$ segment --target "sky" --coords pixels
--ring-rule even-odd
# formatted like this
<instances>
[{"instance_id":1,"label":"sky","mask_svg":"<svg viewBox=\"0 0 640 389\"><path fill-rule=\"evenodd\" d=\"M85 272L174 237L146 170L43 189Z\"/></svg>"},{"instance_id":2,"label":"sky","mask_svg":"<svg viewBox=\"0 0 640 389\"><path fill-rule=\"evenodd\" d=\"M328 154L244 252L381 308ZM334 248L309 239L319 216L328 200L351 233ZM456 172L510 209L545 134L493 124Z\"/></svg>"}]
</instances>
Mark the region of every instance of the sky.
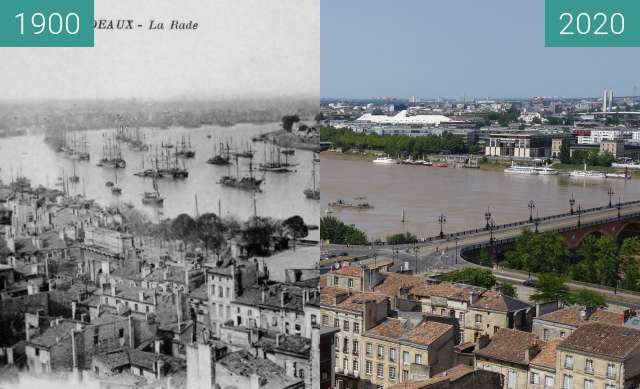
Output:
<instances>
[{"instance_id":1,"label":"sky","mask_svg":"<svg viewBox=\"0 0 640 389\"><path fill-rule=\"evenodd\" d=\"M634 85L640 86L640 74L636 71L640 59L640 48L544 48L544 0L515 1L511 0L393 0L322 0L321 15L321 96L326 98L419 97L427 98L444 97L516 97L549 96L580 97L601 96L603 88L612 88L616 96L633 95Z\"/></svg>"},{"instance_id":2,"label":"sky","mask_svg":"<svg viewBox=\"0 0 640 389\"><path fill-rule=\"evenodd\" d=\"M152 18L169 24L172 19L199 22L198 31L95 31L95 48L0 48L2 67L0 74L1 99L89 99L138 98L159 99L180 97L203 98L294 96L319 96L319 80L320 0L179 0L95 0L95 19L134 19L146 26Z\"/></svg>"}]
</instances>

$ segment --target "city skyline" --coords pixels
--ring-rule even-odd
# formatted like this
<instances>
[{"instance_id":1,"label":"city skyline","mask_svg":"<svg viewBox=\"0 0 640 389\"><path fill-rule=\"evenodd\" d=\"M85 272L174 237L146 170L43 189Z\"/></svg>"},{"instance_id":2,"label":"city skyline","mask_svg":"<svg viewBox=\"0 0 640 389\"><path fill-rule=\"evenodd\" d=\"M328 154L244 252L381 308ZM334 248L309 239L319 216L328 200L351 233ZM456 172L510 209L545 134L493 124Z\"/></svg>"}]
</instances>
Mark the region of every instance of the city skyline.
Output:
<instances>
[{"instance_id":1,"label":"city skyline","mask_svg":"<svg viewBox=\"0 0 640 389\"><path fill-rule=\"evenodd\" d=\"M631 96L640 80L634 79L632 66L640 57L637 50L616 48L544 48L544 2L516 4L501 0L488 4L459 0L445 3L425 2L412 2L410 7L398 7L393 3L356 1L345 4L332 0L327 0L321 6L321 97L326 98L367 98L372 96L435 97L453 98L461 96L526 98L536 96L584 97L601 95L602 89L612 89L619 95Z\"/></svg>"}]
</instances>

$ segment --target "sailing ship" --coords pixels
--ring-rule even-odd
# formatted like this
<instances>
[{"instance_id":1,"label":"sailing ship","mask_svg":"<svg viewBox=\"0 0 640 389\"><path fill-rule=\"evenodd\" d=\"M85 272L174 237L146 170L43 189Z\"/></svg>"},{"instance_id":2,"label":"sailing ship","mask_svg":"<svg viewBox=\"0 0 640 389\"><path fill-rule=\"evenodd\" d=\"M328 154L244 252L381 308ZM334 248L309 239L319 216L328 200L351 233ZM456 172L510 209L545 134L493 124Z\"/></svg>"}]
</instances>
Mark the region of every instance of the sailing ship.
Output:
<instances>
[{"instance_id":1,"label":"sailing ship","mask_svg":"<svg viewBox=\"0 0 640 389\"><path fill-rule=\"evenodd\" d=\"M117 185L117 171L118 170L114 171L115 180L114 185L111 186L111 192L112 194L117 196L121 195L122 191L122 189L118 186Z\"/></svg>"},{"instance_id":2,"label":"sailing ship","mask_svg":"<svg viewBox=\"0 0 640 389\"><path fill-rule=\"evenodd\" d=\"M277 147L270 150L269 159L267 159L266 152L267 152L265 148L265 162L259 164L259 170L266 172L283 173L287 173L292 172L291 168L297 165L288 161L288 154L284 154L281 153L280 149ZM284 155L284 162L282 159L283 154Z\"/></svg>"},{"instance_id":3,"label":"sailing ship","mask_svg":"<svg viewBox=\"0 0 640 389\"><path fill-rule=\"evenodd\" d=\"M181 141L177 146L176 149L176 155L180 157L187 158L194 158L195 156L195 152L192 147L190 136L187 141L183 135Z\"/></svg>"},{"instance_id":4,"label":"sailing ship","mask_svg":"<svg viewBox=\"0 0 640 389\"><path fill-rule=\"evenodd\" d=\"M318 200L320 199L320 191L318 187L317 188L316 177L315 163L312 163L312 186L305 189L303 193L304 193L305 197L309 199Z\"/></svg>"},{"instance_id":5,"label":"sailing ship","mask_svg":"<svg viewBox=\"0 0 640 389\"><path fill-rule=\"evenodd\" d=\"M251 158L254 156L254 152L251 147L251 143L247 143L245 147L242 151L237 151L233 154L236 156L242 158Z\"/></svg>"},{"instance_id":6,"label":"sailing ship","mask_svg":"<svg viewBox=\"0 0 640 389\"><path fill-rule=\"evenodd\" d=\"M153 192L144 192L142 200L143 204L162 206L164 203L164 198L160 195L158 187L156 175L153 178Z\"/></svg>"},{"instance_id":7,"label":"sailing ship","mask_svg":"<svg viewBox=\"0 0 640 389\"><path fill-rule=\"evenodd\" d=\"M102 150L103 154L102 157L98 163L97 166L117 169L126 167L126 161L123 159L121 151L120 146L116 139L106 138Z\"/></svg>"},{"instance_id":8,"label":"sailing ship","mask_svg":"<svg viewBox=\"0 0 640 389\"><path fill-rule=\"evenodd\" d=\"M225 186L237 188L245 190L261 191L261 185L264 180L264 178L259 179L253 176L253 160L251 157L249 164L249 175L240 177L239 173L239 169L236 156L236 176L228 175L224 176L220 179L219 184Z\"/></svg>"},{"instance_id":9,"label":"sailing ship","mask_svg":"<svg viewBox=\"0 0 640 389\"><path fill-rule=\"evenodd\" d=\"M229 165L231 162L230 153L230 149L228 143L226 145L219 141L217 148L215 143L214 146L214 155L207 160L206 163L216 165ZM253 155L249 156L252 157Z\"/></svg>"},{"instance_id":10,"label":"sailing ship","mask_svg":"<svg viewBox=\"0 0 640 389\"><path fill-rule=\"evenodd\" d=\"M76 162L77 161L73 160L73 175L69 176L68 179L69 181L73 183L77 183L80 181L80 177L76 175Z\"/></svg>"}]
</instances>

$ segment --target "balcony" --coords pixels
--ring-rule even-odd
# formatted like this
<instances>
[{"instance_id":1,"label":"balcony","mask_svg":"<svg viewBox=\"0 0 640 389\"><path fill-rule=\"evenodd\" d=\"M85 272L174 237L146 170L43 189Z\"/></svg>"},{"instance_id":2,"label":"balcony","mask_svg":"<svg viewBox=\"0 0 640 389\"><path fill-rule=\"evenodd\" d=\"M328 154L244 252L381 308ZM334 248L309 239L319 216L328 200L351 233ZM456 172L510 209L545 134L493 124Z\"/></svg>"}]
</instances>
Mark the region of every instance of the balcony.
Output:
<instances>
[{"instance_id":1,"label":"balcony","mask_svg":"<svg viewBox=\"0 0 640 389\"><path fill-rule=\"evenodd\" d=\"M353 373L354 378L359 378L359 372L358 370L354 370Z\"/></svg>"}]
</instances>

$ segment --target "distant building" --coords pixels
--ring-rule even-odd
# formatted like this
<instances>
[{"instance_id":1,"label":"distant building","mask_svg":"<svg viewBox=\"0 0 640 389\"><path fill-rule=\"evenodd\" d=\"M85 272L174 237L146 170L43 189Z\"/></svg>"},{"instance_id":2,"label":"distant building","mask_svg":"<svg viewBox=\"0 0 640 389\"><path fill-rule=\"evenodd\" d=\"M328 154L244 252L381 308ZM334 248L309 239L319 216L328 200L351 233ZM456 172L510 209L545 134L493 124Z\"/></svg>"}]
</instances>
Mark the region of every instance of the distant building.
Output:
<instances>
[{"instance_id":1,"label":"distant building","mask_svg":"<svg viewBox=\"0 0 640 389\"><path fill-rule=\"evenodd\" d=\"M493 157L532 158L545 158L550 156L551 152L551 144L552 136L547 134L518 132L519 133L495 133L489 135L489 142L485 149L485 155Z\"/></svg>"}]
</instances>

